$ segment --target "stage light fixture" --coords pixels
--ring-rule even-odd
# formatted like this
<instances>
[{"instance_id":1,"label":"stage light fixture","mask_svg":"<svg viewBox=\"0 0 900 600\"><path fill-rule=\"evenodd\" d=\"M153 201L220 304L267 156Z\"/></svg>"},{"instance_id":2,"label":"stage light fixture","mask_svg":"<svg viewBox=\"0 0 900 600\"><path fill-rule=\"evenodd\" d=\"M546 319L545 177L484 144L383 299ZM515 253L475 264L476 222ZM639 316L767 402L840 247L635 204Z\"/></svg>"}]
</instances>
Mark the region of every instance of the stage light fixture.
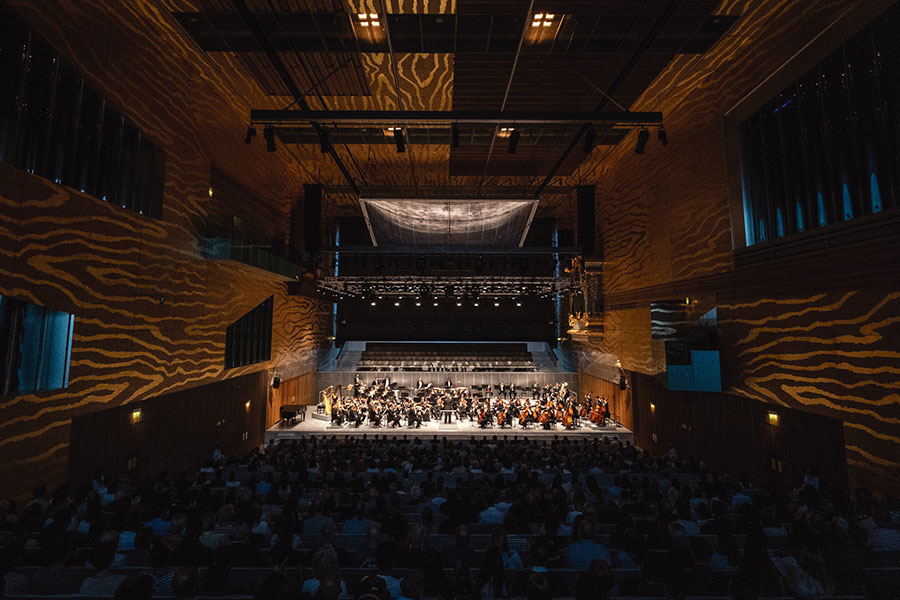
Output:
<instances>
[{"instance_id":1,"label":"stage light fixture","mask_svg":"<svg viewBox=\"0 0 900 600\"><path fill-rule=\"evenodd\" d=\"M459 140L459 127L455 124L451 126L451 144L453 148L459 148L460 145Z\"/></svg>"},{"instance_id":2,"label":"stage light fixture","mask_svg":"<svg viewBox=\"0 0 900 600\"><path fill-rule=\"evenodd\" d=\"M509 145L507 149L509 154L515 154L518 142L519 142L520 134L519 130L513 130L510 135Z\"/></svg>"},{"instance_id":3,"label":"stage light fixture","mask_svg":"<svg viewBox=\"0 0 900 600\"><path fill-rule=\"evenodd\" d=\"M401 153L405 152L405 142L403 132L401 128L398 127L393 130L394 141L396 146L397 153Z\"/></svg>"},{"instance_id":4,"label":"stage light fixture","mask_svg":"<svg viewBox=\"0 0 900 600\"><path fill-rule=\"evenodd\" d=\"M395 307L399 307L400 306L400 302L398 301L397 300L394 304Z\"/></svg>"},{"instance_id":5,"label":"stage light fixture","mask_svg":"<svg viewBox=\"0 0 900 600\"><path fill-rule=\"evenodd\" d=\"M650 136L649 132L646 128L642 128L639 132L635 149L635 154L644 154L646 146Z\"/></svg>"},{"instance_id":6,"label":"stage light fixture","mask_svg":"<svg viewBox=\"0 0 900 600\"><path fill-rule=\"evenodd\" d=\"M584 147L583 150L585 154L591 154L593 150L596 137L596 132L593 127L589 127L586 132L585 135Z\"/></svg>"},{"instance_id":7,"label":"stage light fixture","mask_svg":"<svg viewBox=\"0 0 900 600\"><path fill-rule=\"evenodd\" d=\"M265 127L263 133L266 143L266 148L267 152L276 152L276 147L274 133L274 128L270 127Z\"/></svg>"},{"instance_id":8,"label":"stage light fixture","mask_svg":"<svg viewBox=\"0 0 900 600\"><path fill-rule=\"evenodd\" d=\"M251 144L252 140L256 136L257 132L255 127L251 126L247 130L244 141L245 144Z\"/></svg>"},{"instance_id":9,"label":"stage light fixture","mask_svg":"<svg viewBox=\"0 0 900 600\"><path fill-rule=\"evenodd\" d=\"M497 307L501 306L500 305L499 302L494 302L494 306Z\"/></svg>"},{"instance_id":10,"label":"stage light fixture","mask_svg":"<svg viewBox=\"0 0 900 600\"><path fill-rule=\"evenodd\" d=\"M461 302L457 302L456 305L456 306L461 307L462 305L462 303Z\"/></svg>"},{"instance_id":11,"label":"stage light fixture","mask_svg":"<svg viewBox=\"0 0 900 600\"><path fill-rule=\"evenodd\" d=\"M436 307L438 306L438 302L436 300L434 303L433 301L433 306Z\"/></svg>"},{"instance_id":12,"label":"stage light fixture","mask_svg":"<svg viewBox=\"0 0 900 600\"><path fill-rule=\"evenodd\" d=\"M476 307L480 306L479 305L479 304L476 300L473 305Z\"/></svg>"},{"instance_id":13,"label":"stage light fixture","mask_svg":"<svg viewBox=\"0 0 900 600\"><path fill-rule=\"evenodd\" d=\"M523 306L522 305L521 302L516 302L516 306L519 307Z\"/></svg>"},{"instance_id":14,"label":"stage light fixture","mask_svg":"<svg viewBox=\"0 0 900 600\"><path fill-rule=\"evenodd\" d=\"M374 301L373 300L370 304L372 305L370 306L376 306L376 302Z\"/></svg>"},{"instance_id":15,"label":"stage light fixture","mask_svg":"<svg viewBox=\"0 0 900 600\"><path fill-rule=\"evenodd\" d=\"M418 307L419 306L421 306L421 302L419 301L418 301L414 304Z\"/></svg>"},{"instance_id":16,"label":"stage light fixture","mask_svg":"<svg viewBox=\"0 0 900 600\"><path fill-rule=\"evenodd\" d=\"M668 139L666 130L662 127L660 127L657 133L658 135L658 139L662 146L668 146Z\"/></svg>"},{"instance_id":17,"label":"stage light fixture","mask_svg":"<svg viewBox=\"0 0 900 600\"><path fill-rule=\"evenodd\" d=\"M331 146L328 134L326 130L320 130L318 135L319 139L320 149L320 153L325 154L330 151Z\"/></svg>"}]
</instances>

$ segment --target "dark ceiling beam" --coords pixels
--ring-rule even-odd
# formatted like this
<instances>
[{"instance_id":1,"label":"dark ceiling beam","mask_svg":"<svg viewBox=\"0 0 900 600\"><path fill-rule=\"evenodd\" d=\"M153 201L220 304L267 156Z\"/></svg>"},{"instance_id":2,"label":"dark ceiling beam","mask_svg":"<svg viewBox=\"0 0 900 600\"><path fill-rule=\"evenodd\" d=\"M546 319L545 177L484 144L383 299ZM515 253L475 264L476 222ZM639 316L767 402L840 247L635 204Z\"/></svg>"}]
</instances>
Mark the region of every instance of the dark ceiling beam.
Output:
<instances>
[{"instance_id":1,"label":"dark ceiling beam","mask_svg":"<svg viewBox=\"0 0 900 600\"><path fill-rule=\"evenodd\" d=\"M662 15L656 20L650 30L632 54L629 60L606 91L603 99L596 108L597 112L603 110L637 65L681 6L685 0L670 0Z\"/></svg>"},{"instance_id":2,"label":"dark ceiling beam","mask_svg":"<svg viewBox=\"0 0 900 600\"><path fill-rule=\"evenodd\" d=\"M381 18L388 46L388 52L392 73L397 102L397 109L403 112L403 106L397 62L394 52L389 27L389 20L385 4L382 0L379 0ZM413 149L412 144L405 132L401 127L400 135L406 137L406 152L408 159L413 185L418 188L413 155Z\"/></svg>"},{"instance_id":3,"label":"dark ceiling beam","mask_svg":"<svg viewBox=\"0 0 900 600\"><path fill-rule=\"evenodd\" d=\"M579 130L557 161L545 177L534 194L535 196L539 198L544 190L572 151L586 132L588 130L588 126L584 124Z\"/></svg>"},{"instance_id":4,"label":"dark ceiling beam","mask_svg":"<svg viewBox=\"0 0 900 600\"><path fill-rule=\"evenodd\" d=\"M232 0L233 5L248 27L280 78L300 108L305 112L310 108L280 57L267 36L243 0ZM327 149L350 187L358 192L358 188L353 178L332 145ZM326 131L318 122L318 120L311 120L310 125L319 133ZM316 111L322 113L327 114L327 111Z\"/></svg>"},{"instance_id":5,"label":"dark ceiling beam","mask_svg":"<svg viewBox=\"0 0 900 600\"><path fill-rule=\"evenodd\" d=\"M469 186L429 186L416 189L411 186L371 186L361 188L361 196L371 198L406 198L439 199L475 199L479 190L477 185ZM526 186L502 186L490 188L490 196L483 195L478 199L497 199L502 200L530 198L534 196L534 189ZM544 187L543 195L568 195L574 192L575 186L558 185ZM325 185L324 192L330 194L351 194L355 193L349 186L331 185Z\"/></svg>"},{"instance_id":6,"label":"dark ceiling beam","mask_svg":"<svg viewBox=\"0 0 900 600\"><path fill-rule=\"evenodd\" d=\"M394 111L372 110L346 111L279 110L255 109L250 112L251 124L285 124L308 123L325 120L337 124L426 124L509 124L513 125L546 124L598 125L645 126L661 125L663 114L659 111L568 111L515 111L481 110L419 111Z\"/></svg>"},{"instance_id":7,"label":"dark ceiling beam","mask_svg":"<svg viewBox=\"0 0 900 600\"><path fill-rule=\"evenodd\" d=\"M523 27L520 33L516 52L507 82L503 100L500 109L501 112L505 110L509 96L511 87L515 74L530 21L534 4L534 0L530 0L528 10L523 23ZM483 185L485 179L487 175L490 163L497 138L498 130L499 125L495 125L495 135L491 138L491 142L485 162L479 186ZM514 131L516 141L521 132Z\"/></svg>"}]
</instances>

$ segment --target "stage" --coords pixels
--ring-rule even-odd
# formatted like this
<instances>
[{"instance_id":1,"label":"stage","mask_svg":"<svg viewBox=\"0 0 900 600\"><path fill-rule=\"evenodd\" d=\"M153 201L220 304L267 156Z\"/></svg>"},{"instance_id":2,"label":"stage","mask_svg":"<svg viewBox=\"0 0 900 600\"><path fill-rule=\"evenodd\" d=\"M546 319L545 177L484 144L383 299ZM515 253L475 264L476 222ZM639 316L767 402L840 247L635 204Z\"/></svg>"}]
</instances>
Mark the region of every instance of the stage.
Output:
<instances>
[{"instance_id":1,"label":"stage","mask_svg":"<svg viewBox=\"0 0 900 600\"><path fill-rule=\"evenodd\" d=\"M589 423L568 431L561 426L548 430L531 425L525 430L521 426L500 428L495 426L482 429L475 423L467 421L459 422L455 421L449 425L432 421L426 422L418 429L406 426L393 428L388 426L376 427L364 425L357 428L350 425L334 426L321 415L315 414L316 407L310 405L305 421L280 421L266 431L265 438L266 444L272 439L297 439L309 436L340 436L384 435L395 437L421 438L446 437L450 439L469 439L473 437L511 437L528 438L538 440L551 440L555 437L582 438L605 437L616 438L634 443L633 432L621 426L611 426L599 427Z\"/></svg>"}]
</instances>

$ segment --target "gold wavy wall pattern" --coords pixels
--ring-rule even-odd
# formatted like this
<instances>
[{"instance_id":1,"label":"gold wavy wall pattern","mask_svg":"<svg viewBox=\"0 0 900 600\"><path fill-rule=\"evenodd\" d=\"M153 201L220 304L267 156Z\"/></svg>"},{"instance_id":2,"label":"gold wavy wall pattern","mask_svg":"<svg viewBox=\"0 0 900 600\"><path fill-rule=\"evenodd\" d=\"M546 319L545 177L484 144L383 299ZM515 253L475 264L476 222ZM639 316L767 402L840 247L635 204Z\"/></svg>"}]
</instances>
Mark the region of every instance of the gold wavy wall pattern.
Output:
<instances>
[{"instance_id":1,"label":"gold wavy wall pattern","mask_svg":"<svg viewBox=\"0 0 900 600\"><path fill-rule=\"evenodd\" d=\"M818 413L843 420L851 485L862 485L896 494L900 488L895 476L900 468L900 346L900 292L896 288L824 293L812 295L770 298L719 305L719 326L723 341L722 359L728 391L760 400Z\"/></svg>"},{"instance_id":2,"label":"gold wavy wall pattern","mask_svg":"<svg viewBox=\"0 0 900 600\"><path fill-rule=\"evenodd\" d=\"M327 315L314 300L287 295L283 278L233 261L209 261L171 242L180 238L166 222L149 220L0 163L0 293L76 314L69 389L0 400L0 457L0 481L21 483L15 491L25 491L40 482L57 483L65 474L69 422L75 416L257 371L271 365L297 362L313 358L327 334ZM272 362L224 371L225 327L272 293L275 297ZM41 470L27 468L38 462Z\"/></svg>"}]
</instances>

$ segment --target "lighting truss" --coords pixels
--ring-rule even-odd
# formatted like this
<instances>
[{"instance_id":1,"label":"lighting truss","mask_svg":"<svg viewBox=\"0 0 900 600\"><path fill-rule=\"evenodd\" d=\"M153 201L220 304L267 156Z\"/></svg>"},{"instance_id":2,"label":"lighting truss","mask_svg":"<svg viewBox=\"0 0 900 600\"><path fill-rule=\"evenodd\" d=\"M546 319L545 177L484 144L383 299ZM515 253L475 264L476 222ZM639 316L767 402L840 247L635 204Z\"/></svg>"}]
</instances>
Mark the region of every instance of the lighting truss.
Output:
<instances>
[{"instance_id":1,"label":"lighting truss","mask_svg":"<svg viewBox=\"0 0 900 600\"><path fill-rule=\"evenodd\" d=\"M572 285L571 279L558 277L477 277L452 277L430 276L419 277L341 276L320 278L317 283L319 291L347 299L374 296L397 298L461 298L468 297L474 299L481 297L531 297L545 298L567 291Z\"/></svg>"}]
</instances>

